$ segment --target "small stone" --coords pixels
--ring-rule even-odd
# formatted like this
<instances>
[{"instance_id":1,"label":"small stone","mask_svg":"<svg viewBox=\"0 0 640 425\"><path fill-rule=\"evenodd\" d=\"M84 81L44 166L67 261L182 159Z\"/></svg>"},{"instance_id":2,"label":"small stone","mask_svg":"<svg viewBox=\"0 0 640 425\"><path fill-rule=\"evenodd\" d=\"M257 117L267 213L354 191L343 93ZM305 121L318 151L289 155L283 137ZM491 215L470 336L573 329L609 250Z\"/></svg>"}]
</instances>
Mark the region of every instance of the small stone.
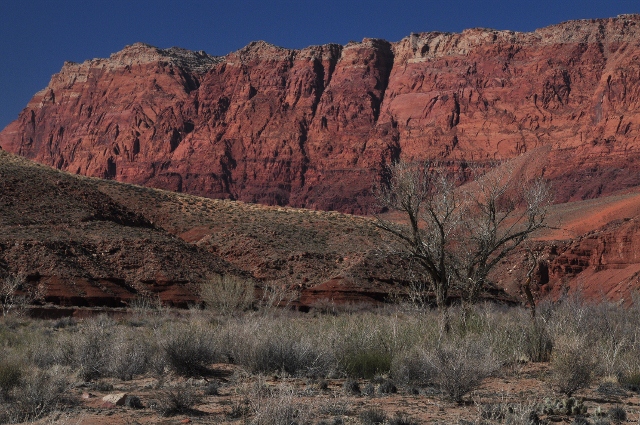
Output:
<instances>
[{"instance_id":1,"label":"small stone","mask_svg":"<svg viewBox=\"0 0 640 425\"><path fill-rule=\"evenodd\" d=\"M124 405L127 394L125 393L112 393L114 394L109 394L103 397L102 400L107 403L110 403L116 406L120 406Z\"/></svg>"},{"instance_id":2,"label":"small stone","mask_svg":"<svg viewBox=\"0 0 640 425\"><path fill-rule=\"evenodd\" d=\"M190 423L191 421L191 419L190 418L186 418L184 419L179 423Z\"/></svg>"}]
</instances>

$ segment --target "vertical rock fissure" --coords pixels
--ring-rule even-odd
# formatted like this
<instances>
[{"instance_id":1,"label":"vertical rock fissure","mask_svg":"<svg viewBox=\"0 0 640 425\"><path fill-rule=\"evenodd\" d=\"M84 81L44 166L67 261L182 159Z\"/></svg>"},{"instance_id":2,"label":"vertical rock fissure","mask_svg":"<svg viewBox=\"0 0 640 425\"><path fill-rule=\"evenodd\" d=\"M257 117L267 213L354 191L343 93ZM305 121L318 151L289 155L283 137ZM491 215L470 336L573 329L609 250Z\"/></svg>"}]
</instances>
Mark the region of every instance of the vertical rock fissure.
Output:
<instances>
[{"instance_id":1,"label":"vertical rock fissure","mask_svg":"<svg viewBox=\"0 0 640 425\"><path fill-rule=\"evenodd\" d=\"M379 82L381 85L380 90L380 94L379 98L373 107L374 125L377 124L385 97L386 90L389 84L389 79L394 66L395 56L392 48L390 43L386 42L384 44L385 50L383 60L384 60L382 73L381 74L381 79Z\"/></svg>"}]
</instances>

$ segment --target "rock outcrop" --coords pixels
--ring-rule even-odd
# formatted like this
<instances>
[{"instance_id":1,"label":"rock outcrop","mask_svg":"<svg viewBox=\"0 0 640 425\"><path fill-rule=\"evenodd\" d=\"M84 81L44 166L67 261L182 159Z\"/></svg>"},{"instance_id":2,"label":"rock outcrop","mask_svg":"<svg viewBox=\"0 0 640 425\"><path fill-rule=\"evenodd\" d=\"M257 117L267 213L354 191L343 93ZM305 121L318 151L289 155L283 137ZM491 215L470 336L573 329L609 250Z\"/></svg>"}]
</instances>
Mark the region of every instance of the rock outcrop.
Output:
<instances>
[{"instance_id":1,"label":"rock outcrop","mask_svg":"<svg viewBox=\"0 0 640 425\"><path fill-rule=\"evenodd\" d=\"M557 202L597 197L640 182L640 15L626 15L609 19L572 21L526 33L473 28L460 33L415 33L395 43L372 39L343 46L332 44L291 51L258 41L222 58L175 48L163 50L137 43L106 59L95 59L80 64L66 63L45 89L35 95L17 119L0 134L0 146L6 150L75 173L208 196L262 203L361 213L372 211L371 185L386 162L399 157L409 159L436 159L453 164L461 162L497 162L544 147L539 172L556 182Z\"/></svg>"}]
</instances>

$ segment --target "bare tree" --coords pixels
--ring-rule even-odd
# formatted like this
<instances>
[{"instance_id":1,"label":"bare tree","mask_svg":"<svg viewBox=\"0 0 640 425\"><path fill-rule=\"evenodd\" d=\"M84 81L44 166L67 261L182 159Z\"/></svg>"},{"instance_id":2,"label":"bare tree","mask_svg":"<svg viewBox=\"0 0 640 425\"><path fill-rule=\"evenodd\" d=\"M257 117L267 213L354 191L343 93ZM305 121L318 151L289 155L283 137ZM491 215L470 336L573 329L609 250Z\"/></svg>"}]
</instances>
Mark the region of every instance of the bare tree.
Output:
<instances>
[{"instance_id":1,"label":"bare tree","mask_svg":"<svg viewBox=\"0 0 640 425\"><path fill-rule=\"evenodd\" d=\"M1 281L0 282L0 305L2 309L2 316L7 316L19 303L19 298L17 292L23 282L15 276L8 276Z\"/></svg>"},{"instance_id":2,"label":"bare tree","mask_svg":"<svg viewBox=\"0 0 640 425\"><path fill-rule=\"evenodd\" d=\"M537 230L544 227L547 209L550 202L550 190L548 185L543 179L535 179L528 181L516 177L510 168L504 167L477 178L472 184L465 185L463 190L465 199L462 210L461 228L458 242L459 254L456 260L456 277L468 301L475 302L488 282L487 278L491 270L512 251L519 247Z\"/></svg>"},{"instance_id":3,"label":"bare tree","mask_svg":"<svg viewBox=\"0 0 640 425\"><path fill-rule=\"evenodd\" d=\"M430 288L435 294L436 305L440 308L447 306L449 290L454 286L462 290L466 300L474 302L486 286L489 273L499 262L520 245L535 231L543 227L549 199L549 187L544 181L537 179L526 183L514 178L509 169L501 168L502 172L489 172L462 186L456 188L456 176L447 173L445 169L429 163L420 165L398 162L387 167L386 174L375 191L378 200L383 207L401 212L408 223L402 224L377 217L377 226L400 242L405 252L425 273Z\"/></svg>"},{"instance_id":4,"label":"bare tree","mask_svg":"<svg viewBox=\"0 0 640 425\"><path fill-rule=\"evenodd\" d=\"M40 284L30 288L26 288L22 278L18 276L10 275L0 281L0 308L2 316L6 316L13 312L20 315L28 305L37 300L43 300L46 292L45 286Z\"/></svg>"},{"instance_id":5,"label":"bare tree","mask_svg":"<svg viewBox=\"0 0 640 425\"><path fill-rule=\"evenodd\" d=\"M411 258L425 272L430 286L435 294L437 307L441 308L446 305L450 284L455 272L452 268L454 250L452 244L456 238L454 234L460 227L460 211L462 207L462 201L455 189L454 182L441 171L432 169L428 163L423 166L416 166L403 162L399 162L387 167L385 181L375 191L379 202L383 207L401 212L408 221L408 225L394 222L377 217L377 226L392 235L400 241Z\"/></svg>"}]
</instances>

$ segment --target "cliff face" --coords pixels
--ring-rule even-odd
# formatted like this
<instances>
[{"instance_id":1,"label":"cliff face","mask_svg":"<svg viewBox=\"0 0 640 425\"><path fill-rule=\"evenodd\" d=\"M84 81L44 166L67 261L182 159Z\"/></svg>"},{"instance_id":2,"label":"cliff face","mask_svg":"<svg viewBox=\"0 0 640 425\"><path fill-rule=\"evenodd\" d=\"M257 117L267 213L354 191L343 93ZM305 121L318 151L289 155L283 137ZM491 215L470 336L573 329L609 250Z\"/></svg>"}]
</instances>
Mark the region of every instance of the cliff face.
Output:
<instances>
[{"instance_id":1,"label":"cliff face","mask_svg":"<svg viewBox=\"0 0 640 425\"><path fill-rule=\"evenodd\" d=\"M332 44L291 51L259 41L222 58L175 48L163 50L137 43L106 59L97 59L78 64L66 63L45 89L35 95L16 121L0 133L1 148L68 171L212 197L360 213L370 212L373 204L369 189L382 166L393 158L483 162L506 159L540 148L540 171L556 182L558 202L596 197L621 188L640 184L640 15L627 15L610 19L569 22L527 33L474 29L457 34L443 33L413 34L396 43L373 39L341 46Z\"/></svg>"}]
</instances>

